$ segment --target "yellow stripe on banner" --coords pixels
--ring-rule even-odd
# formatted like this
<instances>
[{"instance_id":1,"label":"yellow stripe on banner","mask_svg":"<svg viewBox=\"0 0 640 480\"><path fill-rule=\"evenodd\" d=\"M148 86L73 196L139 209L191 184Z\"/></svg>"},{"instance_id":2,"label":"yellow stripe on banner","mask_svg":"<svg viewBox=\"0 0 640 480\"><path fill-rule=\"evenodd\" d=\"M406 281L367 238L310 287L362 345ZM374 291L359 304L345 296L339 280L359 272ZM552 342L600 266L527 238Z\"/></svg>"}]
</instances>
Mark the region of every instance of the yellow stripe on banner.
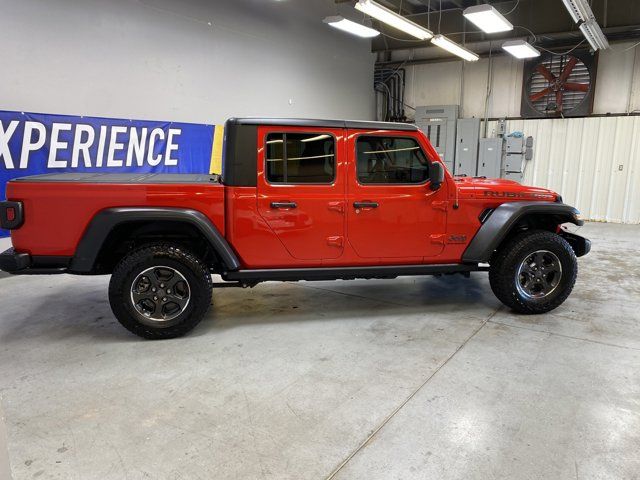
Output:
<instances>
[{"instance_id":1,"label":"yellow stripe on banner","mask_svg":"<svg viewBox=\"0 0 640 480\"><path fill-rule=\"evenodd\" d=\"M223 150L224 130L224 125L214 125L214 133L210 165L210 174L216 174L221 175L222 171L222 154Z\"/></svg>"}]
</instances>

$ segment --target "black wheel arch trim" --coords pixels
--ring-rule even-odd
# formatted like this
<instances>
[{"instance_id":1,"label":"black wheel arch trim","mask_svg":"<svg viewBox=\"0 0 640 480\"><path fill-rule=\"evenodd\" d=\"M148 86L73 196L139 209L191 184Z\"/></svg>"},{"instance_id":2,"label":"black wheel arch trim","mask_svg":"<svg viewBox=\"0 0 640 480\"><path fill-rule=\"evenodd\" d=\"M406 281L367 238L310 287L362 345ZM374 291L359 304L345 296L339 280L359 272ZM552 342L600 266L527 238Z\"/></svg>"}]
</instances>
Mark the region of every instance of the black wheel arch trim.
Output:
<instances>
[{"instance_id":1,"label":"black wheel arch trim","mask_svg":"<svg viewBox=\"0 0 640 480\"><path fill-rule=\"evenodd\" d=\"M103 210L97 213L90 222L77 246L76 251L70 263L69 270L74 273L87 273L92 271L98 256L110 232L117 226L126 223L144 221L166 221L183 222L194 226L208 241L220 258L227 270L234 271L240 268L240 261L226 240L211 221L202 213L196 210L165 207L118 207Z\"/></svg>"},{"instance_id":2,"label":"black wheel arch trim","mask_svg":"<svg viewBox=\"0 0 640 480\"><path fill-rule=\"evenodd\" d=\"M506 237L513 227L524 217L533 214L538 214L554 216L558 224L565 223L572 223L581 227L584 222L578 218L579 212L576 208L562 203L552 202L507 202L497 207L482 225L464 252L462 259L464 263L487 263L495 250Z\"/></svg>"},{"instance_id":3,"label":"black wheel arch trim","mask_svg":"<svg viewBox=\"0 0 640 480\"><path fill-rule=\"evenodd\" d=\"M575 255L579 257L583 256L589 253L591 249L591 241L581 236L566 231L562 231L558 234L561 236L568 242L574 251Z\"/></svg>"}]
</instances>

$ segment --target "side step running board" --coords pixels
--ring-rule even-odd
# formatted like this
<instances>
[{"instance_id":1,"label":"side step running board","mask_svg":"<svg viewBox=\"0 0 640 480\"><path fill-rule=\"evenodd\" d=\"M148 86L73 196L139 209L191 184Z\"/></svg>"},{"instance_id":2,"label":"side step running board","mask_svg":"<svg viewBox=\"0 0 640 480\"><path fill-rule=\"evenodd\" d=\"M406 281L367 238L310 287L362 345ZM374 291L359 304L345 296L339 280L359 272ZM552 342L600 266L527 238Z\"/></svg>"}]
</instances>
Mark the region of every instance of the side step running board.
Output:
<instances>
[{"instance_id":1,"label":"side step running board","mask_svg":"<svg viewBox=\"0 0 640 480\"><path fill-rule=\"evenodd\" d=\"M481 267L476 264L433 264L429 265L405 265L358 267L346 267L286 269L266 269L244 270L223 273L222 278L227 281L235 281L244 282L318 280L387 278L394 278L400 276L447 274L458 273L466 273L474 271L486 271L487 267Z\"/></svg>"}]
</instances>

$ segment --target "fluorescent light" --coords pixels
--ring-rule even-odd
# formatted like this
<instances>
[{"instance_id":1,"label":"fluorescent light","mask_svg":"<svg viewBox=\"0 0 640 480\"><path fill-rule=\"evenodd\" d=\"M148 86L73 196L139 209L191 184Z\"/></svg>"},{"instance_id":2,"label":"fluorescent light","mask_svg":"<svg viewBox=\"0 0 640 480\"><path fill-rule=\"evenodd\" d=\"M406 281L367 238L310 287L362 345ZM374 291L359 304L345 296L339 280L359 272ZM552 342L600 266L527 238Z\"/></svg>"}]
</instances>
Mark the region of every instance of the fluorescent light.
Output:
<instances>
[{"instance_id":1,"label":"fluorescent light","mask_svg":"<svg viewBox=\"0 0 640 480\"><path fill-rule=\"evenodd\" d=\"M427 40L433 37L433 33L429 30L407 19L387 8L380 5L372 0L360 0L355 5L356 9L392 27L404 32L421 40Z\"/></svg>"},{"instance_id":2,"label":"fluorescent light","mask_svg":"<svg viewBox=\"0 0 640 480\"><path fill-rule=\"evenodd\" d=\"M381 33L376 30L344 18L340 16L333 16L331 17L326 17L323 21L329 25L340 30L356 35L363 38L371 38L379 35Z\"/></svg>"},{"instance_id":3,"label":"fluorescent light","mask_svg":"<svg viewBox=\"0 0 640 480\"><path fill-rule=\"evenodd\" d=\"M588 20L593 17L593 13L588 3L584 0L563 0L564 5L569 12L571 16L575 23L583 22Z\"/></svg>"},{"instance_id":4,"label":"fluorescent light","mask_svg":"<svg viewBox=\"0 0 640 480\"><path fill-rule=\"evenodd\" d=\"M593 50L606 49L610 47L607 39L599 25L587 0L562 0L565 6L574 21L578 24L581 31Z\"/></svg>"},{"instance_id":5,"label":"fluorescent light","mask_svg":"<svg viewBox=\"0 0 640 480\"><path fill-rule=\"evenodd\" d=\"M476 61L480 58L478 55L470 51L458 44L452 41L446 37L439 34L433 37L432 42L433 43L443 49L468 61Z\"/></svg>"},{"instance_id":6,"label":"fluorescent light","mask_svg":"<svg viewBox=\"0 0 640 480\"><path fill-rule=\"evenodd\" d=\"M540 56L540 52L527 42L523 40L514 40L512 41L508 41L502 44L502 48L509 53L517 58L523 59L524 58L530 58Z\"/></svg>"},{"instance_id":7,"label":"fluorescent light","mask_svg":"<svg viewBox=\"0 0 640 480\"><path fill-rule=\"evenodd\" d=\"M484 32L491 33L503 32L513 30L513 25L498 11L493 6L486 4L482 4L466 8L463 12L463 16L473 23Z\"/></svg>"},{"instance_id":8,"label":"fluorescent light","mask_svg":"<svg viewBox=\"0 0 640 480\"><path fill-rule=\"evenodd\" d=\"M607 39L596 20L595 19L591 19L587 21L580 24L579 28L589 43L593 50L605 49L609 48L609 44Z\"/></svg>"}]
</instances>

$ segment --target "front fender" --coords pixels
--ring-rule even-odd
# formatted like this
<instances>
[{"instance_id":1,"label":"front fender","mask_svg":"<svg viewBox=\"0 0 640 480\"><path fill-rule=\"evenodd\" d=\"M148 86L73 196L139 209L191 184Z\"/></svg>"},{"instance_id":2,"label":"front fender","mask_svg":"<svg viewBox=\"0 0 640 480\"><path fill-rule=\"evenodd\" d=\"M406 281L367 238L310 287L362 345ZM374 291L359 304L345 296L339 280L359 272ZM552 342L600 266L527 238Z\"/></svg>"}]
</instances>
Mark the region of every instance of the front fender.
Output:
<instances>
[{"instance_id":1,"label":"front fender","mask_svg":"<svg viewBox=\"0 0 640 480\"><path fill-rule=\"evenodd\" d=\"M466 263L484 263L489 261L493 253L513 228L517 225L518 221L529 215L543 215L551 217L554 224L572 223L581 227L584 222L578 218L579 212L576 208L562 203L552 202L508 202L497 207L480 228L463 254L462 261Z\"/></svg>"}]
</instances>

